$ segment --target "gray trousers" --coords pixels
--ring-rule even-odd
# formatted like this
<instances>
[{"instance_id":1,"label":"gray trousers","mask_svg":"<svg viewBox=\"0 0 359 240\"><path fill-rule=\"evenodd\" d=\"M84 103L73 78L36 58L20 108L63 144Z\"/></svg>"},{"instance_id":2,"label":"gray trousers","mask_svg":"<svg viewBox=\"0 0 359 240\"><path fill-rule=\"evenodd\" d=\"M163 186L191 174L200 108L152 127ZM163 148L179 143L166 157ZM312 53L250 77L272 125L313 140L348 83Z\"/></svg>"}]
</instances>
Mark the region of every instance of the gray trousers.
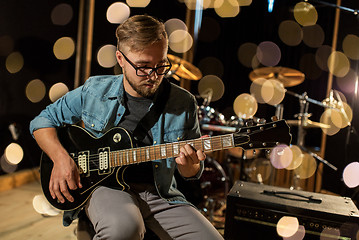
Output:
<instances>
[{"instance_id":1,"label":"gray trousers","mask_svg":"<svg viewBox=\"0 0 359 240\"><path fill-rule=\"evenodd\" d=\"M207 219L196 209L190 205L182 204L171 204L159 197L154 186L149 184L147 185L135 185L130 188L133 190L123 191L105 187L100 187L94 191L85 208L88 217L92 223L96 233L93 239L95 240L102 239L114 240L129 239L143 239L146 227L150 229L161 239L199 240L201 239L206 240L223 239L219 233Z\"/></svg>"}]
</instances>

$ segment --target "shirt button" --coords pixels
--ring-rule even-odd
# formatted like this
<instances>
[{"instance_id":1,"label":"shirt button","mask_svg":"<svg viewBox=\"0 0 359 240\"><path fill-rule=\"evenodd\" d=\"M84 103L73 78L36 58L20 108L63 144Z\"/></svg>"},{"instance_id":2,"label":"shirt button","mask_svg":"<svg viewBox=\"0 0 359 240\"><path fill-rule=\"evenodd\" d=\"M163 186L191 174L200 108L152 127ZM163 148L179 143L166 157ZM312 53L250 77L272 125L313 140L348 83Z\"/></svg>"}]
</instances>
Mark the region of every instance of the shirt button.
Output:
<instances>
[{"instance_id":1,"label":"shirt button","mask_svg":"<svg viewBox=\"0 0 359 240\"><path fill-rule=\"evenodd\" d=\"M156 142L158 141L154 141L154 144L158 143Z\"/></svg>"},{"instance_id":2,"label":"shirt button","mask_svg":"<svg viewBox=\"0 0 359 240\"><path fill-rule=\"evenodd\" d=\"M92 124L91 123L91 127L94 127L96 125Z\"/></svg>"},{"instance_id":3,"label":"shirt button","mask_svg":"<svg viewBox=\"0 0 359 240\"><path fill-rule=\"evenodd\" d=\"M159 167L157 163L155 166L155 168L158 168Z\"/></svg>"},{"instance_id":4,"label":"shirt button","mask_svg":"<svg viewBox=\"0 0 359 240\"><path fill-rule=\"evenodd\" d=\"M180 140L180 137L177 137L177 140Z\"/></svg>"}]
</instances>

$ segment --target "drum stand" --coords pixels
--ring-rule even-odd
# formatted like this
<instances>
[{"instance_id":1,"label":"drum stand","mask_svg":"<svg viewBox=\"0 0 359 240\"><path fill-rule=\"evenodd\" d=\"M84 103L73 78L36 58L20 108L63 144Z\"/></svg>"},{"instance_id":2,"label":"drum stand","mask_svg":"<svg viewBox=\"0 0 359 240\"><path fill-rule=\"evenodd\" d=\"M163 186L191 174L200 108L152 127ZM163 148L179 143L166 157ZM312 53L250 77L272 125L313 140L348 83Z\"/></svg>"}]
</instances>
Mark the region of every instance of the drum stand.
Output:
<instances>
[{"instance_id":1,"label":"drum stand","mask_svg":"<svg viewBox=\"0 0 359 240\"><path fill-rule=\"evenodd\" d=\"M305 127L308 123L308 119L311 115L308 111L309 106L309 102L321 106L325 108L328 107L328 106L316 100L312 99L308 97L306 92L305 91L302 95L286 90L286 94L287 93L298 98L299 99L300 109L300 113L294 116L298 118L299 122L298 126L297 145L302 151L306 152L318 160L334 170L337 171L337 168L326 160L322 158L316 154L305 148L305 138L306 132ZM296 174L293 177L293 185L289 188L292 189L299 189L299 182L300 176Z\"/></svg>"}]
</instances>

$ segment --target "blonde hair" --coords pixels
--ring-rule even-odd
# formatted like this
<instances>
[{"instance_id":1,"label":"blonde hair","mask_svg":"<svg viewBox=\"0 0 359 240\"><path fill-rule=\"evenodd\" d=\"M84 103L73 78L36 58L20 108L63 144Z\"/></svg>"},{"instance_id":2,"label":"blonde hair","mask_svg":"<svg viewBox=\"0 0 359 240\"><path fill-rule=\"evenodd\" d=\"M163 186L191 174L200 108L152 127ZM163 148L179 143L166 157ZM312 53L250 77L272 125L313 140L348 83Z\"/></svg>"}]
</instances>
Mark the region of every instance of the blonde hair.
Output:
<instances>
[{"instance_id":1,"label":"blonde hair","mask_svg":"<svg viewBox=\"0 0 359 240\"><path fill-rule=\"evenodd\" d=\"M147 15L136 15L127 19L127 20L117 27L116 31L117 43L117 49L123 51L125 47L129 47L133 51L141 51L146 47L165 38L167 45L168 43L168 37L163 23L155 18Z\"/></svg>"}]
</instances>

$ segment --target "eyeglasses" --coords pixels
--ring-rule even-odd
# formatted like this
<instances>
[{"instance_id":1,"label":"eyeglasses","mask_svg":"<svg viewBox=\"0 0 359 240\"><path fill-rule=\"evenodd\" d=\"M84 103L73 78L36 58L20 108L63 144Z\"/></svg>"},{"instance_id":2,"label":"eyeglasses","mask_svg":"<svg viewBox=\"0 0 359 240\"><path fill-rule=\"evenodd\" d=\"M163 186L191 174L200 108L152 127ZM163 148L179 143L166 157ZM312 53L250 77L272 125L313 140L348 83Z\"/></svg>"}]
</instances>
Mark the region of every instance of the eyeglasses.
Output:
<instances>
[{"instance_id":1,"label":"eyeglasses","mask_svg":"<svg viewBox=\"0 0 359 240\"><path fill-rule=\"evenodd\" d=\"M167 74L170 70L172 66L172 65L168 58L167 58L169 65L164 65L157 67L154 68L150 67L138 67L128 59L122 51L120 51L122 55L123 55L125 59L136 71L136 75L140 77L149 76L155 71L157 75L163 75Z\"/></svg>"}]
</instances>

